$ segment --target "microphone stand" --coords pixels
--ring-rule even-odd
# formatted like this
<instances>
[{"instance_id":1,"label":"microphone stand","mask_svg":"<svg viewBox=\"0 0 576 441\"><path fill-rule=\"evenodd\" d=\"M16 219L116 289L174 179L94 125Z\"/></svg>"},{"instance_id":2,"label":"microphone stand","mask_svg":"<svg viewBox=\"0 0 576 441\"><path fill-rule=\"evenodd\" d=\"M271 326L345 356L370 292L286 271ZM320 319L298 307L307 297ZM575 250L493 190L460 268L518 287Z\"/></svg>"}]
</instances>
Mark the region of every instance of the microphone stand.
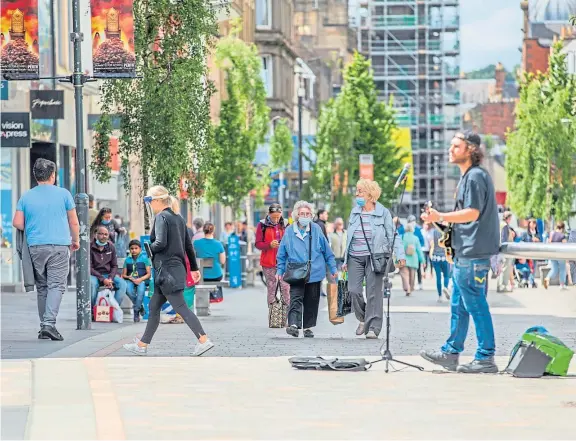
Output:
<instances>
[{"instance_id":1,"label":"microphone stand","mask_svg":"<svg viewBox=\"0 0 576 441\"><path fill-rule=\"evenodd\" d=\"M394 230L393 240L392 241L390 258L387 265L383 283L383 294L387 301L386 314L385 312L386 322L386 338L380 349L382 359L377 361L386 361L385 373L389 373L389 365L394 362L405 366L417 369L420 371L425 371L422 366L411 364L395 359L390 349L390 333L391 329L390 318L390 303L392 283L390 281L389 275L391 268L390 262L394 268L393 262L394 248L398 227L396 223ZM407 177L401 182L402 190L400 198L399 206L401 206L406 189L406 183Z\"/></svg>"}]
</instances>

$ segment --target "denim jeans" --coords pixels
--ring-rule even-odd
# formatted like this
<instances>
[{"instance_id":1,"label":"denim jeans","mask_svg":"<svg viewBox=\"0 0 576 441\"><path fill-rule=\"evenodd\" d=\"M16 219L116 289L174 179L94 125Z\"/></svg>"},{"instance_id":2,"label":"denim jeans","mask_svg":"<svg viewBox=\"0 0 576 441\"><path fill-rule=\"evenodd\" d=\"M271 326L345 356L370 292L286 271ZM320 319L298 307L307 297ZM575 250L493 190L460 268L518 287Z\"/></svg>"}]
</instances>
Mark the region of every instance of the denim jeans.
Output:
<instances>
[{"instance_id":1,"label":"denim jeans","mask_svg":"<svg viewBox=\"0 0 576 441\"><path fill-rule=\"evenodd\" d=\"M126 283L120 276L115 276L113 280L113 284L115 289L115 294L114 296L120 307L126 291ZM92 306L94 306L97 299L99 286L103 286L100 282L96 276L90 276L91 286L91 296ZM105 279L109 275L102 275Z\"/></svg>"},{"instance_id":2,"label":"denim jeans","mask_svg":"<svg viewBox=\"0 0 576 441\"><path fill-rule=\"evenodd\" d=\"M434 269L436 280L436 284L438 295L441 296L442 294L442 277L444 277L444 288L448 288L450 279L450 264L446 261L436 261L432 260L432 266Z\"/></svg>"},{"instance_id":3,"label":"denim jeans","mask_svg":"<svg viewBox=\"0 0 576 441\"><path fill-rule=\"evenodd\" d=\"M566 284L566 260L551 260L551 270L548 275L547 278L551 280L557 276L555 275L559 275L559 282L561 286Z\"/></svg>"},{"instance_id":4,"label":"denim jeans","mask_svg":"<svg viewBox=\"0 0 576 441\"><path fill-rule=\"evenodd\" d=\"M142 282L136 286L131 280L125 280L126 286L126 295L130 298L131 302L132 300L134 313L138 313L142 305L144 296L146 291L146 282Z\"/></svg>"},{"instance_id":5,"label":"denim jeans","mask_svg":"<svg viewBox=\"0 0 576 441\"><path fill-rule=\"evenodd\" d=\"M494 356L495 350L495 341L493 323L486 296L486 287L490 264L490 259L470 259L456 258L453 267L453 291L451 301L451 332L450 336L442 348L444 353L458 354L464 350L464 343L466 339L469 326L470 314L474 321L478 343L478 347L475 356L477 360L487 359Z\"/></svg>"}]
</instances>

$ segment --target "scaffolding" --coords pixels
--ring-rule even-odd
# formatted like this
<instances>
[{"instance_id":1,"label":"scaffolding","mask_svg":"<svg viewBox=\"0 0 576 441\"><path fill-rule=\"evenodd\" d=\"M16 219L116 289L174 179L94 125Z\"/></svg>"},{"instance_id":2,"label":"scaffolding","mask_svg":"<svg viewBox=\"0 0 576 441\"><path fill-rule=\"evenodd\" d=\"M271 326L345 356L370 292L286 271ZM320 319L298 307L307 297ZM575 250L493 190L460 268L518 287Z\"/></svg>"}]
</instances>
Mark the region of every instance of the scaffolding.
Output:
<instances>
[{"instance_id":1,"label":"scaffolding","mask_svg":"<svg viewBox=\"0 0 576 441\"><path fill-rule=\"evenodd\" d=\"M414 164L414 189L406 198L400 214L404 216L410 214L419 215L423 204L430 200L440 209L452 208L454 191L459 171L448 164L448 147L453 136L461 127L459 107L460 101L458 82L460 75L459 58L460 54L459 35L459 0L358 0L351 22L357 30L357 44L359 52L371 60L380 100L391 101L397 112L397 125L410 129Z\"/></svg>"}]
</instances>

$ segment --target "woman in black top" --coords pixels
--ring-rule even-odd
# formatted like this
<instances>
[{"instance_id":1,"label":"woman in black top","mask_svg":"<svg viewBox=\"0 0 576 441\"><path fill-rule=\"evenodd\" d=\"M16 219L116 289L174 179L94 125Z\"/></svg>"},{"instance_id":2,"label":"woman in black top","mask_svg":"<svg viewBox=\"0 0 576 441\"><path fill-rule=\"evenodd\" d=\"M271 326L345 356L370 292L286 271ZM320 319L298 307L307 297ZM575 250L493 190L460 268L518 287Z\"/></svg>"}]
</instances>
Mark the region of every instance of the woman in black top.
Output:
<instances>
[{"instance_id":1,"label":"woman in black top","mask_svg":"<svg viewBox=\"0 0 576 441\"><path fill-rule=\"evenodd\" d=\"M161 308L165 302L169 301L175 311L179 314L194 333L199 340L192 355L199 356L214 346L205 333L200 322L197 317L187 306L183 296L184 288L186 284L186 257L188 258L194 280L198 281L200 277L192 243L187 231L184 219L179 215L174 213L171 208L172 200L167 190L161 186L155 186L148 191L148 195L145 199L156 215L150 237L151 242L152 262L155 270L154 281L154 293L151 299L149 317L145 332L140 340L136 339L133 343L124 345L125 349L138 355L146 355L148 346L159 325Z\"/></svg>"}]
</instances>

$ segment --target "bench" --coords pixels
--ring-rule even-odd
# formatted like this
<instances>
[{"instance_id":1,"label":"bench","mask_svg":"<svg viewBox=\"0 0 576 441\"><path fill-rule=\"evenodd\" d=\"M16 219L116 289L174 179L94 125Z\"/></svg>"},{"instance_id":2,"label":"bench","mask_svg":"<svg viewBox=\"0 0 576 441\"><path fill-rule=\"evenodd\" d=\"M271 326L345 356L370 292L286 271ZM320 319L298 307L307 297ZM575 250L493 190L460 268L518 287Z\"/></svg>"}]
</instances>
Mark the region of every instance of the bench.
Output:
<instances>
[{"instance_id":1,"label":"bench","mask_svg":"<svg viewBox=\"0 0 576 441\"><path fill-rule=\"evenodd\" d=\"M201 279L195 287L196 288L195 295L195 300L196 314L199 316L210 316L210 292L216 287L229 287L229 281L204 281L204 269L212 268L214 264L214 259L210 258L197 258Z\"/></svg>"}]
</instances>

